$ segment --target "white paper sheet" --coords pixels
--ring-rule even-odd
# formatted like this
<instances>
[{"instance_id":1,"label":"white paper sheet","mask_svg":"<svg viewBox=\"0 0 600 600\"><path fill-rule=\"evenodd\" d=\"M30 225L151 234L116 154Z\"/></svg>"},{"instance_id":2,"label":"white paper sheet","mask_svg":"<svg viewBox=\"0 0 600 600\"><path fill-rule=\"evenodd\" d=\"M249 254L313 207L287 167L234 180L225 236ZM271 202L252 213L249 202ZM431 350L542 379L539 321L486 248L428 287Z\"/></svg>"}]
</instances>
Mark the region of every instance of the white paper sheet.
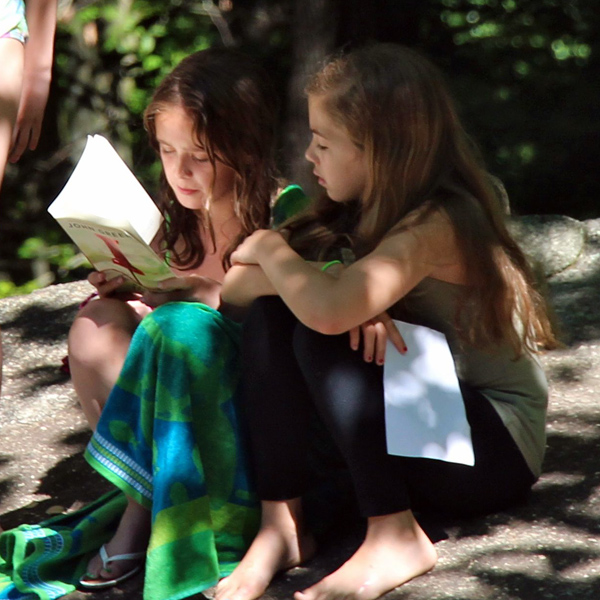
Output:
<instances>
[{"instance_id":1,"label":"white paper sheet","mask_svg":"<svg viewBox=\"0 0 600 600\"><path fill-rule=\"evenodd\" d=\"M444 335L426 327L394 321L406 343L408 351L402 356L388 340L384 373L384 390L387 446L389 454L404 456L430 458L474 466L474 456L470 431L451 353Z\"/></svg>"}]
</instances>

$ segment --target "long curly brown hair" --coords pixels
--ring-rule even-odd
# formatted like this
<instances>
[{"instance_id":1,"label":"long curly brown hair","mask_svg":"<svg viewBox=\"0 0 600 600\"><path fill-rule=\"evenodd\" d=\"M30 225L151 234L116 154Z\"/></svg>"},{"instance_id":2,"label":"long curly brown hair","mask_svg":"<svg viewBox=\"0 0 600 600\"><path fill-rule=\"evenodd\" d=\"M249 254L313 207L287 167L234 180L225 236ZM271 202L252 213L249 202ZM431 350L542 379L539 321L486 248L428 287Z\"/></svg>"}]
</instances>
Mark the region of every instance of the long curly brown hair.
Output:
<instances>
[{"instance_id":1,"label":"long curly brown hair","mask_svg":"<svg viewBox=\"0 0 600 600\"><path fill-rule=\"evenodd\" d=\"M270 204L276 190L277 182L274 154L276 121L278 109L276 97L266 74L250 57L230 49L212 48L189 55L165 78L156 90L144 114L144 123L151 144L158 153L155 119L159 113L173 107L181 107L194 123L196 136L206 152L213 169L218 160L235 171L234 194L234 211L241 225L241 232L230 244L223 256L224 269L230 266L229 257L235 248L256 229L269 227ZM178 202L163 172L160 183L159 205L165 216L160 233L162 246L172 262L182 269L193 269L202 264L207 251L198 233L198 215ZM210 231L214 246L214 233L208 212L200 216Z\"/></svg>"}]
</instances>

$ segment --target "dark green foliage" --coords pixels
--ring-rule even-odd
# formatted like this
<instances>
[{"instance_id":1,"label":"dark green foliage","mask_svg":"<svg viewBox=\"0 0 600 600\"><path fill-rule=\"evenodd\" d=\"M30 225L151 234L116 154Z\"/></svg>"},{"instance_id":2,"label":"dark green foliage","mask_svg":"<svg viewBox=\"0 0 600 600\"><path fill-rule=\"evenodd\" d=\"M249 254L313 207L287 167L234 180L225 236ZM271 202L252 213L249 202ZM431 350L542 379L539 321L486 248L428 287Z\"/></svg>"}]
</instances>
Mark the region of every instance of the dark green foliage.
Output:
<instances>
[{"instance_id":1,"label":"dark green foliage","mask_svg":"<svg viewBox=\"0 0 600 600\"><path fill-rule=\"evenodd\" d=\"M489 169L506 183L513 211L520 213L561 213L580 218L599 217L596 198L600 195L600 112L597 108L600 77L599 10L594 0L161 0L76 0L61 13L57 38L54 81L40 148L8 169L0 199L0 268L12 281L0 285L0 294L29 290L20 287L33 278L32 266L45 273L39 283L46 283L51 273L60 280L83 273L79 267L73 271L73 249L45 210L64 183L80 153L87 133L101 133L111 140L151 193L159 171L142 129L141 114L157 82L187 53L215 44L234 45L258 57L270 70L287 107L290 73L302 71L304 57L293 51L300 39L308 47L328 28L332 38L318 49L357 44L374 39L404 43L420 48L444 70L457 99L468 130L480 144ZM302 120L291 121L283 111L282 141L302 139ZM306 15L325 21L323 30L308 29ZM295 156L287 156L282 169L293 162ZM304 148L295 148L295 155L301 156Z\"/></svg>"},{"instance_id":2,"label":"dark green foliage","mask_svg":"<svg viewBox=\"0 0 600 600\"><path fill-rule=\"evenodd\" d=\"M489 166L507 184L513 208L518 212L537 213L559 213L581 218L598 216L596 200L600 193L598 150L600 146L600 112L596 109L599 87L599 15L596 3L579 0L563 1L547 0L442 0L445 7L440 16L452 34L453 49L443 62L462 107L470 130L482 146Z\"/></svg>"}]
</instances>

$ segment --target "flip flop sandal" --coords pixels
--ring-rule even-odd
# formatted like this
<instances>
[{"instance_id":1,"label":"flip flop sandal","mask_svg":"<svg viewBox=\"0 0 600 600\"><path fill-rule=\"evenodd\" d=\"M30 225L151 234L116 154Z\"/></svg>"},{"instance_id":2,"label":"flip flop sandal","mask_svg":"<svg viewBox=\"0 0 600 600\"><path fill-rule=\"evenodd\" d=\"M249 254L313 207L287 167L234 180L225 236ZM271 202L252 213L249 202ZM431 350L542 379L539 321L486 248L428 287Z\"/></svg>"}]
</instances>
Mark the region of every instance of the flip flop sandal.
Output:
<instances>
[{"instance_id":1,"label":"flip flop sandal","mask_svg":"<svg viewBox=\"0 0 600 600\"><path fill-rule=\"evenodd\" d=\"M138 573L142 568L142 563L139 563L131 569L117 577L110 579L102 578L99 573L97 575L86 573L80 578L79 583L82 588L89 589L102 589L114 586ZM102 569L110 573L109 565L119 561L141 559L145 557L146 552L139 552L115 555L111 557L108 556L104 544L100 549L99 554L102 561Z\"/></svg>"}]
</instances>

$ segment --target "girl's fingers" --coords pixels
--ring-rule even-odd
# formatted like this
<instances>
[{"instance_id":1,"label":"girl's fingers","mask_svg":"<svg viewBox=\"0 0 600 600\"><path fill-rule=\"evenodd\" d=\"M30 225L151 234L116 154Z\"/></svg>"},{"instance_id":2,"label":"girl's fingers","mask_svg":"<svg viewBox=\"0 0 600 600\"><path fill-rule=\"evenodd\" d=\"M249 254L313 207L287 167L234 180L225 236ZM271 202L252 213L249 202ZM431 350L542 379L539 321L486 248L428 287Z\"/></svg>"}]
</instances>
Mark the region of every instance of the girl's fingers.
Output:
<instances>
[{"instance_id":1,"label":"girl's fingers","mask_svg":"<svg viewBox=\"0 0 600 600\"><path fill-rule=\"evenodd\" d=\"M356 350L358 350L360 342L360 327L358 326L353 328L349 331L350 341L350 345L351 349Z\"/></svg>"},{"instance_id":2,"label":"girl's fingers","mask_svg":"<svg viewBox=\"0 0 600 600\"><path fill-rule=\"evenodd\" d=\"M126 283L126 278L119 276L113 279L112 279L102 286L102 290L101 294L107 295L112 294L117 291Z\"/></svg>"},{"instance_id":3,"label":"girl's fingers","mask_svg":"<svg viewBox=\"0 0 600 600\"><path fill-rule=\"evenodd\" d=\"M406 344L402 336L391 317L386 313L382 313L378 318L385 328L387 337L401 354L405 354L407 350Z\"/></svg>"},{"instance_id":4,"label":"girl's fingers","mask_svg":"<svg viewBox=\"0 0 600 600\"><path fill-rule=\"evenodd\" d=\"M375 360L378 365L383 365L385 361L385 357L387 345L387 338L388 340L387 331L385 325L381 321L377 321L379 322L374 323L373 327L376 333L375 342Z\"/></svg>"},{"instance_id":5,"label":"girl's fingers","mask_svg":"<svg viewBox=\"0 0 600 600\"><path fill-rule=\"evenodd\" d=\"M198 285L195 277L191 276L189 277L174 277L160 282L158 286L161 292L177 291L182 290L190 289Z\"/></svg>"},{"instance_id":6,"label":"girl's fingers","mask_svg":"<svg viewBox=\"0 0 600 600\"><path fill-rule=\"evenodd\" d=\"M398 351L403 354L407 351L406 345L403 338L391 317L386 313L382 313L373 320L354 328L349 331L350 339L350 347L355 350L359 349L361 334L362 336L363 352L363 359L367 362L374 362L379 365L384 365L388 338Z\"/></svg>"},{"instance_id":7,"label":"girl's fingers","mask_svg":"<svg viewBox=\"0 0 600 600\"><path fill-rule=\"evenodd\" d=\"M29 133L19 129L15 138L13 146L11 150L9 159L11 163L15 163L19 160L26 149L29 141Z\"/></svg>"},{"instance_id":8,"label":"girl's fingers","mask_svg":"<svg viewBox=\"0 0 600 600\"><path fill-rule=\"evenodd\" d=\"M363 357L365 361L369 363L373 361L376 347L376 329L373 323L369 322L362 325L363 343Z\"/></svg>"},{"instance_id":9,"label":"girl's fingers","mask_svg":"<svg viewBox=\"0 0 600 600\"><path fill-rule=\"evenodd\" d=\"M92 277L93 273L88 277L88 281L96 288L100 297L105 297L110 296L116 292L125 282L124 278L120 276L107 281L104 275L100 273L97 277Z\"/></svg>"},{"instance_id":10,"label":"girl's fingers","mask_svg":"<svg viewBox=\"0 0 600 600\"><path fill-rule=\"evenodd\" d=\"M88 276L87 279L90 284L97 288L102 284L105 283L106 279L104 274L96 271L92 271Z\"/></svg>"}]
</instances>

